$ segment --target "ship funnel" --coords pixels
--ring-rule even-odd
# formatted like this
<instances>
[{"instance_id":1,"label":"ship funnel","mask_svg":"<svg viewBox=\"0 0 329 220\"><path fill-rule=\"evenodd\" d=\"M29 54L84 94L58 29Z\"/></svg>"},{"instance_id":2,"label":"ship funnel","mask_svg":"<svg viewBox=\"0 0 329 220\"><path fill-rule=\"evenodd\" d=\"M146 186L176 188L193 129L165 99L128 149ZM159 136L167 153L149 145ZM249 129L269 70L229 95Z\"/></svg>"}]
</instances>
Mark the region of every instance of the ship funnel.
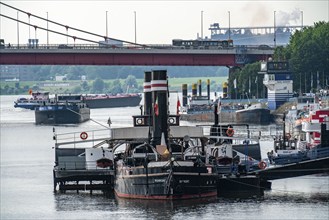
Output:
<instances>
[{"instance_id":1,"label":"ship funnel","mask_svg":"<svg viewBox=\"0 0 329 220\"><path fill-rule=\"evenodd\" d=\"M152 145L155 146L161 144L161 136L163 132L165 140L168 140L168 91L167 70L153 70L152 73L151 88L152 92L153 112L153 126L152 141Z\"/></svg>"},{"instance_id":2,"label":"ship funnel","mask_svg":"<svg viewBox=\"0 0 329 220\"><path fill-rule=\"evenodd\" d=\"M192 86L192 97L198 96L197 95L197 84L193 83Z\"/></svg>"},{"instance_id":3,"label":"ship funnel","mask_svg":"<svg viewBox=\"0 0 329 220\"><path fill-rule=\"evenodd\" d=\"M211 80L207 79L207 95L209 101L210 99L210 81Z\"/></svg>"},{"instance_id":4,"label":"ship funnel","mask_svg":"<svg viewBox=\"0 0 329 220\"><path fill-rule=\"evenodd\" d=\"M187 84L182 84L182 102L183 100L182 104L184 108L185 107L187 106Z\"/></svg>"},{"instance_id":5,"label":"ship funnel","mask_svg":"<svg viewBox=\"0 0 329 220\"><path fill-rule=\"evenodd\" d=\"M144 74L144 115L151 115L152 111L152 95L151 86L152 72L150 71L145 71Z\"/></svg>"}]
</instances>

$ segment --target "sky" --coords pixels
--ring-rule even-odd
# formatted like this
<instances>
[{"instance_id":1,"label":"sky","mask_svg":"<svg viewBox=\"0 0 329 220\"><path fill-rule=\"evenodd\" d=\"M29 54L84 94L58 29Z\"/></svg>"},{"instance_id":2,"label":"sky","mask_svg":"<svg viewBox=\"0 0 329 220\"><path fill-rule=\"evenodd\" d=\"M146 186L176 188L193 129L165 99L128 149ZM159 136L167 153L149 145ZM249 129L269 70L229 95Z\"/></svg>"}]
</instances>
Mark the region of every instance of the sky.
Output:
<instances>
[{"instance_id":1,"label":"sky","mask_svg":"<svg viewBox=\"0 0 329 220\"><path fill-rule=\"evenodd\" d=\"M230 27L261 26L274 26L274 10L276 25L301 25L303 19L303 25L312 25L316 22L329 20L329 0L300 0L296 1L280 0L275 1L263 0L232 0L228 1L222 0L199 1L177 0L148 0L144 1L134 0L129 1L121 0L36 0L0 0L1 2L46 19L48 14L50 20L72 27L105 36L107 28L109 37L131 42L135 42L135 21L136 23L136 42L143 44L171 44L172 39L195 39L201 35L210 37L209 26L214 23L219 23L220 27L228 27L230 22ZM39 29L30 28L22 23L17 26L17 22L1 16L0 21L0 38L11 44L26 44L29 38L39 38L39 44L47 44L47 32ZM49 44L73 44L75 40L49 32ZM17 19L17 11L0 4L0 14ZM67 34L96 41L104 39L76 32L69 29ZM47 22L31 17L30 23L37 26L47 28ZM49 23L49 29L65 33L67 29ZM27 14L18 12L19 21L29 22ZM83 44L88 42L76 40L76 43Z\"/></svg>"}]
</instances>

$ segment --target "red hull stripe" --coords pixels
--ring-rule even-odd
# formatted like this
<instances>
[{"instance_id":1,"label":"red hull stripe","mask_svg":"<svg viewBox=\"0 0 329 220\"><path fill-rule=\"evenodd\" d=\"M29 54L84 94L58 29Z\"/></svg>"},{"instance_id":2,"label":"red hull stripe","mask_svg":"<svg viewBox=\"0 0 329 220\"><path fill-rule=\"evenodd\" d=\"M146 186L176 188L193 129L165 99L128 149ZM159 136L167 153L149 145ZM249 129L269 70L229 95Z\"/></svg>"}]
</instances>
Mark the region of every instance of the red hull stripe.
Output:
<instances>
[{"instance_id":1,"label":"red hull stripe","mask_svg":"<svg viewBox=\"0 0 329 220\"><path fill-rule=\"evenodd\" d=\"M168 195L170 196L162 195L148 195L150 196L144 195L129 194L121 193L115 191L116 195L120 198L140 199L151 200L173 200L190 199L207 198L212 197L216 197L217 195L217 191L207 193L199 194L178 195Z\"/></svg>"}]
</instances>

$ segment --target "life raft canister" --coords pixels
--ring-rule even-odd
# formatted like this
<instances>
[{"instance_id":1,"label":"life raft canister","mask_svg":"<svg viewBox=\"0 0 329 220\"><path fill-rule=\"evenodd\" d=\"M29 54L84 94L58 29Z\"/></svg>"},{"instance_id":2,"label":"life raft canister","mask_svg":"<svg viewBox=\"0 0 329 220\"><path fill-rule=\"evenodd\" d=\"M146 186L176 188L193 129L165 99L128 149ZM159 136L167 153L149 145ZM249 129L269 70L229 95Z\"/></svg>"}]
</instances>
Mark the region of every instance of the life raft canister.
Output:
<instances>
[{"instance_id":1,"label":"life raft canister","mask_svg":"<svg viewBox=\"0 0 329 220\"><path fill-rule=\"evenodd\" d=\"M86 132L82 132L80 135L80 137L82 140L86 140L88 138L88 134Z\"/></svg>"},{"instance_id":2,"label":"life raft canister","mask_svg":"<svg viewBox=\"0 0 329 220\"><path fill-rule=\"evenodd\" d=\"M234 134L234 129L230 127L230 128L227 129L226 133L228 137L232 137Z\"/></svg>"},{"instance_id":3,"label":"life raft canister","mask_svg":"<svg viewBox=\"0 0 329 220\"><path fill-rule=\"evenodd\" d=\"M268 166L267 165L264 161L260 161L262 162L259 162L258 167L263 170L264 169Z\"/></svg>"}]
</instances>

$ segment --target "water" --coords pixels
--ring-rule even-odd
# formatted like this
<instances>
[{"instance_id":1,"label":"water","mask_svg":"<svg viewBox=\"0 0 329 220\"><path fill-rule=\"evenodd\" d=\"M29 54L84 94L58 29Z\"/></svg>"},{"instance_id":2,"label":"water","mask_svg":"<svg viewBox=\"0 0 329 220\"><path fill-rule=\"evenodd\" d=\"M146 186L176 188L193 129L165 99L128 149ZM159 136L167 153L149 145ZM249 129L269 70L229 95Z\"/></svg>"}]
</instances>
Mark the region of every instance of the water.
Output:
<instances>
[{"instance_id":1,"label":"water","mask_svg":"<svg viewBox=\"0 0 329 220\"><path fill-rule=\"evenodd\" d=\"M0 96L1 142L0 193L1 203L0 219L132 219L275 219L329 219L329 176L315 175L272 181L272 190L266 191L264 197L251 199L228 199L218 198L213 200L164 202L160 201L142 201L118 199L111 196L106 196L99 192L91 195L87 192L69 192L65 194L53 193L52 170L54 163L54 142L52 138L52 126L34 125L34 111L13 108L13 102L18 96ZM108 117L111 117L112 127L132 126L132 115L138 115L141 110L137 107L129 107L125 108L103 109L91 109L91 115L92 119L106 126ZM88 121L79 125L65 126L55 126L57 132L61 133L97 129L103 129L100 125L92 121ZM262 138L262 153L264 156L271 147L269 136ZM265 134L269 134L269 127L254 127L261 130ZM175 113L175 106L171 106L171 111ZM186 121L181 124L188 124Z\"/></svg>"}]
</instances>

